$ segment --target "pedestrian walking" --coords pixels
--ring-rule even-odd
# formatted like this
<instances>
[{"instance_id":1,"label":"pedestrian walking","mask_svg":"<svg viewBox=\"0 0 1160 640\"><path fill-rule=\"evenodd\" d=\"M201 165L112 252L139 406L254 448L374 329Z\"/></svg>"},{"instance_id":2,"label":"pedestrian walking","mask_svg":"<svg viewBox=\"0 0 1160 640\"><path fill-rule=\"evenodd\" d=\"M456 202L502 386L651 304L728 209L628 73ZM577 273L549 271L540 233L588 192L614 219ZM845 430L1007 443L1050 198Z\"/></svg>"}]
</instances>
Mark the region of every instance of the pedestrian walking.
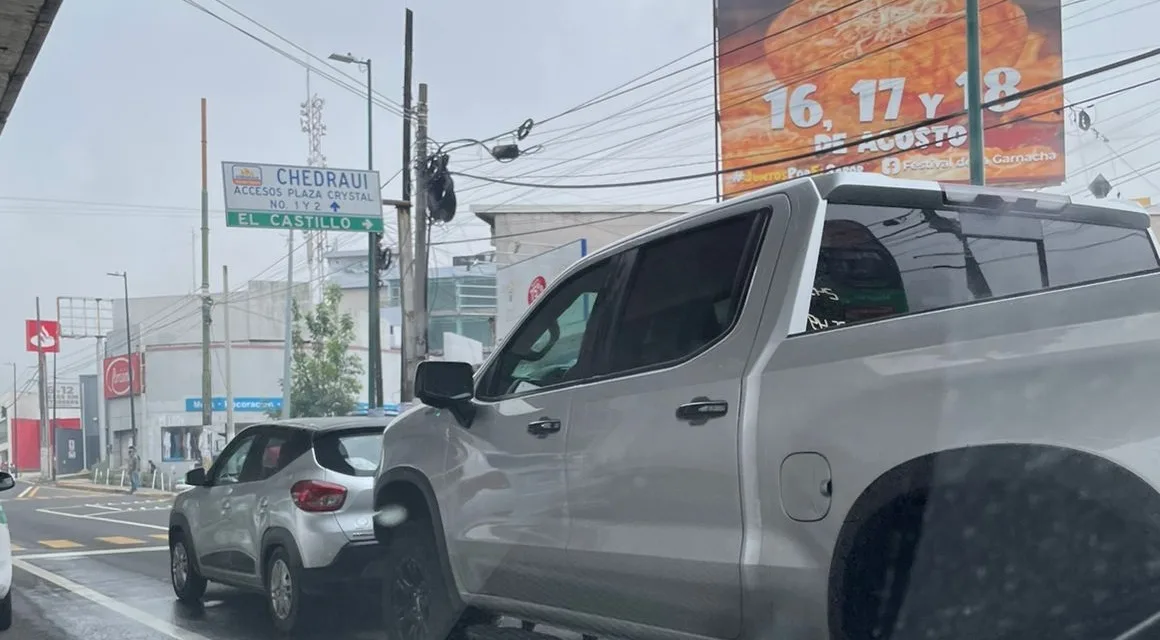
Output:
<instances>
[{"instance_id":1,"label":"pedestrian walking","mask_svg":"<svg viewBox=\"0 0 1160 640\"><path fill-rule=\"evenodd\" d=\"M133 446L130 446L128 451L129 455L128 463L128 467L130 478L130 494L134 494L139 487L141 482L140 473L141 460Z\"/></svg>"}]
</instances>

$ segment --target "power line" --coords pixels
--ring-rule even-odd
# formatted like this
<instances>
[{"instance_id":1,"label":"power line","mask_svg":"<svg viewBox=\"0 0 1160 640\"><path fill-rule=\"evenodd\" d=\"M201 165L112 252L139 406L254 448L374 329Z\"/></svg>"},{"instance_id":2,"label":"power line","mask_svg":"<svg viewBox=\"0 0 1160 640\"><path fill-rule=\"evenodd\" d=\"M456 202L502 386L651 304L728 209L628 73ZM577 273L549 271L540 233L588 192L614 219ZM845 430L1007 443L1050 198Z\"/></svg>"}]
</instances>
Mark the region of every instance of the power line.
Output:
<instances>
[{"instance_id":1,"label":"power line","mask_svg":"<svg viewBox=\"0 0 1160 640\"><path fill-rule=\"evenodd\" d=\"M959 110L948 115L925 119L914 124L870 137L847 142L822 151L787 156L773 160L724 169L708 171L663 178L611 183L553 185L508 180L451 172L456 175L492 183L533 188L568 189L600 189L641 186L670 183L717 176L738 171L743 171L810 158L871 142L966 116L966 110ZM1038 85L1032 88L988 101L980 106L984 109L1025 98L1154 57L1160 56L1160 47L1153 50L1090 70Z\"/></svg>"}]
</instances>

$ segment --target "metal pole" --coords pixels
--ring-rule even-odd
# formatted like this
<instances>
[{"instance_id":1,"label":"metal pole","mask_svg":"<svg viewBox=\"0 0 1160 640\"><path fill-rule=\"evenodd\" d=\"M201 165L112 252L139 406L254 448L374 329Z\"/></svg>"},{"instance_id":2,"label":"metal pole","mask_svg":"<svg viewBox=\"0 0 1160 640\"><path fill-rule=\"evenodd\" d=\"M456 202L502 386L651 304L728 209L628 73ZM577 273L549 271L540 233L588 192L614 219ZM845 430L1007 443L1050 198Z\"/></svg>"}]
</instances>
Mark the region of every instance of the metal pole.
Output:
<instances>
[{"instance_id":1,"label":"metal pole","mask_svg":"<svg viewBox=\"0 0 1160 640\"><path fill-rule=\"evenodd\" d=\"M126 353L128 377L128 386L130 409L131 445L135 447L139 447L136 418L134 369L132 365L132 359L133 351L131 341L131 321L129 299L129 293L127 281L127 271L121 274L123 281L125 319L126 317Z\"/></svg>"},{"instance_id":2,"label":"metal pole","mask_svg":"<svg viewBox=\"0 0 1160 640\"><path fill-rule=\"evenodd\" d=\"M203 428L210 428L212 424L212 369L210 351L211 342L212 304L210 293L209 252L208 178L207 173L207 117L206 98L201 98L201 223L201 280L202 314L202 422ZM198 437L194 438L194 447L199 449L200 431L198 429Z\"/></svg>"},{"instance_id":3,"label":"metal pole","mask_svg":"<svg viewBox=\"0 0 1160 640\"><path fill-rule=\"evenodd\" d=\"M293 236L293 230L289 230L288 235L287 258L287 288L284 312L284 340L283 363L283 386L281 416L284 420L290 417L291 401L292 373L293 299L293 255L294 251Z\"/></svg>"},{"instance_id":4,"label":"metal pole","mask_svg":"<svg viewBox=\"0 0 1160 640\"><path fill-rule=\"evenodd\" d=\"M722 171L720 136L720 123L719 70L719 39L718 2L714 0L713 23L714 39L713 43L714 55L713 81L714 93L714 125L715 147L715 169L718 173L715 177L716 201L720 202L722 198L722 182L724 178Z\"/></svg>"},{"instance_id":5,"label":"metal pole","mask_svg":"<svg viewBox=\"0 0 1160 640\"><path fill-rule=\"evenodd\" d=\"M412 341L417 334L413 325L413 295L409 285L413 274L411 212L409 207L396 207L397 228L398 267L401 320L400 334L401 341L400 402L410 402L413 397L413 363L415 351ZM413 47L413 12L408 8L405 13L403 102L402 187L401 200L410 204L412 194L411 152L412 138L411 126Z\"/></svg>"},{"instance_id":6,"label":"metal pole","mask_svg":"<svg viewBox=\"0 0 1160 640\"><path fill-rule=\"evenodd\" d=\"M97 392L98 438L99 445L98 460L108 460L108 455L110 438L107 430L108 426L107 421L106 400L104 394L105 385L104 368L105 355L102 346L103 339L99 334L95 341L97 369ZM98 335L100 330L98 318Z\"/></svg>"},{"instance_id":7,"label":"metal pole","mask_svg":"<svg viewBox=\"0 0 1160 640\"><path fill-rule=\"evenodd\" d=\"M969 156L970 180L972 185L985 185L984 142L984 127L980 91L982 86L979 23L979 0L966 0L967 80L964 90L967 92L968 108Z\"/></svg>"},{"instance_id":8,"label":"metal pole","mask_svg":"<svg viewBox=\"0 0 1160 640\"><path fill-rule=\"evenodd\" d=\"M10 415L10 448L13 452L12 459L13 476L18 478L17 454L18 456L18 431L16 423L18 412L17 408L18 400L17 366L15 362L12 365L13 403L13 409Z\"/></svg>"},{"instance_id":9,"label":"metal pole","mask_svg":"<svg viewBox=\"0 0 1160 640\"><path fill-rule=\"evenodd\" d=\"M54 480L56 476L57 462L55 456L56 431L58 427L57 401L56 397L58 392L57 387L58 383L57 374L57 354L53 353L52 373L51 410L51 415L48 446L49 450L50 476Z\"/></svg>"},{"instance_id":10,"label":"metal pole","mask_svg":"<svg viewBox=\"0 0 1160 640\"><path fill-rule=\"evenodd\" d=\"M415 229L414 282L414 294L415 324L418 332L416 360L415 366L427 358L429 341L428 296L427 193L427 85L420 82L417 108L416 143L416 164L417 168L415 202L415 206L412 211Z\"/></svg>"},{"instance_id":11,"label":"metal pole","mask_svg":"<svg viewBox=\"0 0 1160 640\"><path fill-rule=\"evenodd\" d=\"M379 233L369 233L368 238L368 382L367 390L368 407L378 407L381 403L380 391L382 387L381 372L381 325L379 269L377 257L380 237ZM367 144L368 170L373 170L373 118L372 61L368 58L365 62L367 77Z\"/></svg>"},{"instance_id":12,"label":"metal pole","mask_svg":"<svg viewBox=\"0 0 1160 640\"><path fill-rule=\"evenodd\" d=\"M234 398L232 384L232 345L229 309L229 287L228 266L222 265L223 288L222 309L223 313L225 365L224 379L226 395L226 442L232 441L234 434Z\"/></svg>"}]
</instances>

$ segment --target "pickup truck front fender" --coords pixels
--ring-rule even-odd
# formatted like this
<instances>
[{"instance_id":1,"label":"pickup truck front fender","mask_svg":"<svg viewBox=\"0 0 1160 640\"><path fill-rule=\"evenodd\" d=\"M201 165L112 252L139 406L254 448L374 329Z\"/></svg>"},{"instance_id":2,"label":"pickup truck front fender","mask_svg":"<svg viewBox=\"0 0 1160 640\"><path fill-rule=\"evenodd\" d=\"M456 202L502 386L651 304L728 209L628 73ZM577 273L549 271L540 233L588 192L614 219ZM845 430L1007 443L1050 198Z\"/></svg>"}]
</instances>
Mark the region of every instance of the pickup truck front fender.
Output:
<instances>
[{"instance_id":1,"label":"pickup truck front fender","mask_svg":"<svg viewBox=\"0 0 1160 640\"><path fill-rule=\"evenodd\" d=\"M374 508L376 513L391 505L398 505L405 509L407 518L425 518L429 524L434 537L441 567L455 602L462 605L460 596L451 566L441 514L436 496L431 483L423 472L413 467L399 466L382 472L375 479ZM383 545L390 545L391 528L380 526L376 517L375 531L376 539Z\"/></svg>"}]
</instances>

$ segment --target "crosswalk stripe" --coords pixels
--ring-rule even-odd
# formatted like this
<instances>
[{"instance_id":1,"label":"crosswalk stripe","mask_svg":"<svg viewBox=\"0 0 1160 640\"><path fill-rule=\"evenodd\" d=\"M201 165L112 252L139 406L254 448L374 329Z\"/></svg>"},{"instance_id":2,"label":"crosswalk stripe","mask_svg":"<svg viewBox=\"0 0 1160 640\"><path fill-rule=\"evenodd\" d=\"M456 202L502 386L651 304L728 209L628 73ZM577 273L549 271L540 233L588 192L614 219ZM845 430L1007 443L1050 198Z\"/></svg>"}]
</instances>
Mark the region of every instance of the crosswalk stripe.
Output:
<instances>
[{"instance_id":1,"label":"crosswalk stripe","mask_svg":"<svg viewBox=\"0 0 1160 640\"><path fill-rule=\"evenodd\" d=\"M38 541L39 544L53 549L64 549L81 547L84 546L70 540L62 540L42 540Z\"/></svg>"},{"instance_id":2,"label":"crosswalk stripe","mask_svg":"<svg viewBox=\"0 0 1160 640\"><path fill-rule=\"evenodd\" d=\"M107 543L120 545L143 544L146 542L139 539L123 536L109 536L107 537L97 537L96 539Z\"/></svg>"}]
</instances>

